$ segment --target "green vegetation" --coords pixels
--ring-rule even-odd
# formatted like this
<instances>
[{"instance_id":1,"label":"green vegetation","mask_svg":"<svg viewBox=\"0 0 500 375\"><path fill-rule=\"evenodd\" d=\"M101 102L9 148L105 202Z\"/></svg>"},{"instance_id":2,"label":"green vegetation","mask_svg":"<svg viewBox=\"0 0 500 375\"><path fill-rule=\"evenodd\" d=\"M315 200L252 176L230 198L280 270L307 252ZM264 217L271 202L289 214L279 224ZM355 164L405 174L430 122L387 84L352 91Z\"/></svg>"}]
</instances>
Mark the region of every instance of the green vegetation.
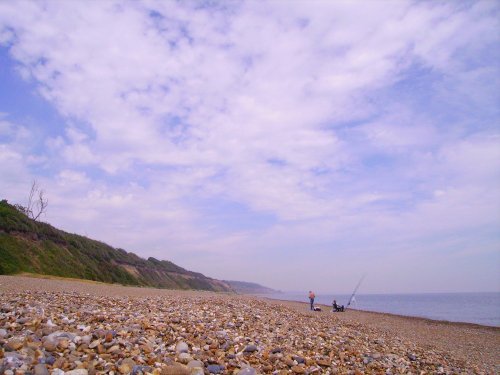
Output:
<instances>
[{"instance_id":1,"label":"green vegetation","mask_svg":"<svg viewBox=\"0 0 500 375\"><path fill-rule=\"evenodd\" d=\"M194 289L216 291L232 291L230 286L220 281L205 277L204 275L186 270L168 261L151 258L146 260L133 253L120 249L116 249L104 243L87 238L83 236L68 233L57 229L48 224L32 220L3 199L0 203L0 274L31 273L92 280L101 282L175 289Z\"/></svg>"}]
</instances>

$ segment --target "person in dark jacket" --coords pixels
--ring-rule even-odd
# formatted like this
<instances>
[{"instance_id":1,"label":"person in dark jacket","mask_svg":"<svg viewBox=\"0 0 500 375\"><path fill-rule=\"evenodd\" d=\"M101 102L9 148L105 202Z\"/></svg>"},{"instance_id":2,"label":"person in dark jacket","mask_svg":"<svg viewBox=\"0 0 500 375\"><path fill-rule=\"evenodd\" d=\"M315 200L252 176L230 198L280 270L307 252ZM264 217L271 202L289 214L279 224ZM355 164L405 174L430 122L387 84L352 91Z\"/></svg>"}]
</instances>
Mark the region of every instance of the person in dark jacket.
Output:
<instances>
[{"instance_id":1,"label":"person in dark jacket","mask_svg":"<svg viewBox=\"0 0 500 375\"><path fill-rule=\"evenodd\" d=\"M342 305L338 305L335 299L334 299L332 303L332 307L334 312L340 312L344 311L344 306Z\"/></svg>"}]
</instances>

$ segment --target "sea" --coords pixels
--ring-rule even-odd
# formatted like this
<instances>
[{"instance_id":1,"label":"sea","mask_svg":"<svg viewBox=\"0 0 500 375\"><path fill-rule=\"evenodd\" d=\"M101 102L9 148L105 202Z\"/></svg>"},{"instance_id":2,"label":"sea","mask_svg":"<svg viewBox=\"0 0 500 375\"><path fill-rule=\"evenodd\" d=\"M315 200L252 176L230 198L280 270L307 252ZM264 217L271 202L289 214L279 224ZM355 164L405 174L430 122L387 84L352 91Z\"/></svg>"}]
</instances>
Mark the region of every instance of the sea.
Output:
<instances>
[{"instance_id":1,"label":"sea","mask_svg":"<svg viewBox=\"0 0 500 375\"><path fill-rule=\"evenodd\" d=\"M368 311L388 313L400 315L426 318L436 320L471 323L487 326L500 327L500 292L491 292L489 293L434 293L412 294L356 294L355 299L348 308ZM261 295L263 297L282 300L309 302L307 291L302 293L294 292L286 292ZM351 295L336 294L338 295L316 294L315 304L331 305L334 298L338 304L347 305Z\"/></svg>"}]
</instances>

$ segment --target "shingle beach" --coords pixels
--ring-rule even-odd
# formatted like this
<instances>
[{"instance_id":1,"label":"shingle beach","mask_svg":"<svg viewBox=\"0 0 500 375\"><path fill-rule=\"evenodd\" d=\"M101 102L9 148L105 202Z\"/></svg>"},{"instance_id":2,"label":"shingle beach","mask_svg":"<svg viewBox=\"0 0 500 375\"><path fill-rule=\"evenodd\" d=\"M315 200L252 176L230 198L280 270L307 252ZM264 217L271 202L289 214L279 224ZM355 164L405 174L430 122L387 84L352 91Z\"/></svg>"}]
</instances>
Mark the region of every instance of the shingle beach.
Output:
<instances>
[{"instance_id":1,"label":"shingle beach","mask_svg":"<svg viewBox=\"0 0 500 375\"><path fill-rule=\"evenodd\" d=\"M254 297L203 292L177 291L114 286L87 282L45 279L16 276L0 276L0 373L8 375L33 374L37 375L140 374L295 374L360 374L365 373L388 374L424 374L499 373L500 328L456 324L354 311L334 315L325 308L318 313L308 311L306 304L268 300Z\"/></svg>"}]
</instances>

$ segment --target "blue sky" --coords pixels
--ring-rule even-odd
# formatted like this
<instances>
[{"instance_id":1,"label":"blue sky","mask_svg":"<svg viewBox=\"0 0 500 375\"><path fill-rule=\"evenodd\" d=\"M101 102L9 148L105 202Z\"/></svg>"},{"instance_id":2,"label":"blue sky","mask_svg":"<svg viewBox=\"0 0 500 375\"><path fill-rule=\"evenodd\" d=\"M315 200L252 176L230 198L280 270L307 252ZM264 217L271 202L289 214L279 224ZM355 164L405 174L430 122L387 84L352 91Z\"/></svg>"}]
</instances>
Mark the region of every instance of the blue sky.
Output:
<instances>
[{"instance_id":1,"label":"blue sky","mask_svg":"<svg viewBox=\"0 0 500 375\"><path fill-rule=\"evenodd\" d=\"M349 292L363 273L368 273L363 292L500 291L500 255L499 8L497 2L415 2L411 1L343 2L253 2L214 3L146 1L132 2L25 2L0 2L0 197L23 204L34 178L45 190L50 203L43 220L63 229L92 237L147 257L165 259L216 278L252 281L283 290L313 290L330 293Z\"/></svg>"}]
</instances>

